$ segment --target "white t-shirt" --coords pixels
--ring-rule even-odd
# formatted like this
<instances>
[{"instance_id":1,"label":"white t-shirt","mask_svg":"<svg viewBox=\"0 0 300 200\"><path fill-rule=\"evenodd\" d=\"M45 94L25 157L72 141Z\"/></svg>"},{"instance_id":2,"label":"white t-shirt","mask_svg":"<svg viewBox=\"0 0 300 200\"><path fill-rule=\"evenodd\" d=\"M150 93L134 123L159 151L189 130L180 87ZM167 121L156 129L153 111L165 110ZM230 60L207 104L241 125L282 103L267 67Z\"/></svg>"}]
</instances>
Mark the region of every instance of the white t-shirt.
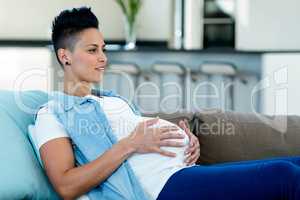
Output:
<instances>
[{"instance_id":1,"label":"white t-shirt","mask_svg":"<svg viewBox=\"0 0 300 200\"><path fill-rule=\"evenodd\" d=\"M177 157L171 157L163 156L157 153L140 154L136 153L132 155L127 159L141 185L145 192L149 194L152 199L156 199L168 179L177 171L185 167L184 158L184 152L188 145L188 137L181 128L178 132L185 135L185 139L175 139L178 141L182 141L185 143L185 147L161 147L162 149L176 153ZM107 97L105 96L100 98L95 96L89 95L98 101L103 109L103 110L116 137L119 140L129 135L141 121L146 120L151 118L142 117L135 114L124 100L116 97ZM35 125L35 134L33 134L34 140L37 144L38 149L44 144L50 140L62 137L69 137L68 134L61 123L56 118L54 114L48 111L47 107L43 107L38 113ZM168 125L175 125L167 121L160 119L153 127ZM85 196L81 198L88 198Z\"/></svg>"}]
</instances>

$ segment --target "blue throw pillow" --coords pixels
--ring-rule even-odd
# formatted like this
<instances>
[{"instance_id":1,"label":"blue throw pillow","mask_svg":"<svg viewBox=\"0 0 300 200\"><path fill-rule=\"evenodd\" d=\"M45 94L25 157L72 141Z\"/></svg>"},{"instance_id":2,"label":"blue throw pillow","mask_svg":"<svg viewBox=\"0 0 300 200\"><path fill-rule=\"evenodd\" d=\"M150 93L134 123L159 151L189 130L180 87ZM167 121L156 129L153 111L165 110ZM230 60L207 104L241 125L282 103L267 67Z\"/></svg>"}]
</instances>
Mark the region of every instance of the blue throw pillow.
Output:
<instances>
[{"instance_id":1,"label":"blue throw pillow","mask_svg":"<svg viewBox=\"0 0 300 200\"><path fill-rule=\"evenodd\" d=\"M0 90L0 158L1 162L0 169L0 199L59 199L57 194L54 191L38 161L33 148L27 136L27 129L28 125L34 123L34 112L38 107L40 105L48 101L48 97L46 93L39 91L29 91L25 92L7 91Z\"/></svg>"}]
</instances>

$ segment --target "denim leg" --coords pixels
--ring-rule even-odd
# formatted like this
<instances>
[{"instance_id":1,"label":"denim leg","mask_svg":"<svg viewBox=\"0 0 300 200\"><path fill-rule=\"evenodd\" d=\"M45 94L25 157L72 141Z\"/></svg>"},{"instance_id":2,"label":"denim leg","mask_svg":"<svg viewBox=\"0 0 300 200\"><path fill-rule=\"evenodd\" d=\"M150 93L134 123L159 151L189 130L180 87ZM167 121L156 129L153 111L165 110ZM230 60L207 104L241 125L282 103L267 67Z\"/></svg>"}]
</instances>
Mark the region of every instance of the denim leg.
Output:
<instances>
[{"instance_id":1,"label":"denim leg","mask_svg":"<svg viewBox=\"0 0 300 200\"><path fill-rule=\"evenodd\" d=\"M174 174L168 181L159 195L158 200L172 199L173 200L180 200L184 199L189 200L270 200L299 200L300 194L299 195L300 167L300 157L295 157L293 158L284 158L253 161L247 161L215 165L217 166L196 166L183 169Z\"/></svg>"}]
</instances>

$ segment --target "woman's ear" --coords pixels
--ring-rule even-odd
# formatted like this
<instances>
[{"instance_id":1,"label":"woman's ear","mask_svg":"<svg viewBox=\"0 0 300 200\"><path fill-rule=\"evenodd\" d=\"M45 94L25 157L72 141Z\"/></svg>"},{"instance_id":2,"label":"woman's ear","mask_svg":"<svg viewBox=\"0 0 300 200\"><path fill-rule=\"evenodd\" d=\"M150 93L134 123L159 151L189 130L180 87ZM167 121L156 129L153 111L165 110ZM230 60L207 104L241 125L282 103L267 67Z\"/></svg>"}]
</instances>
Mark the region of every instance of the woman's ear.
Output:
<instances>
[{"instance_id":1,"label":"woman's ear","mask_svg":"<svg viewBox=\"0 0 300 200\"><path fill-rule=\"evenodd\" d=\"M66 49L60 48L57 53L59 61L65 66L67 65L71 65L70 52Z\"/></svg>"}]
</instances>

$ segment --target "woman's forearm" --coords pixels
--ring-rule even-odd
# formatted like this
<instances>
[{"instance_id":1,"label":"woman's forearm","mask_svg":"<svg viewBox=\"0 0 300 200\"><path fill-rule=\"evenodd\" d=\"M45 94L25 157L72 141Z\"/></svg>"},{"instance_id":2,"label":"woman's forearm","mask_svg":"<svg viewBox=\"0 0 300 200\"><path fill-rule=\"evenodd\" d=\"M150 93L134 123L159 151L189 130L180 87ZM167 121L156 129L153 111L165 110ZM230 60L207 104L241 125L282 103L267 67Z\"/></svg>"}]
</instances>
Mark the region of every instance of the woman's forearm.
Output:
<instances>
[{"instance_id":1,"label":"woman's forearm","mask_svg":"<svg viewBox=\"0 0 300 200\"><path fill-rule=\"evenodd\" d=\"M103 154L95 160L89 163L66 171L61 179L62 180L58 188L59 192L64 199L73 199L82 195L86 193L109 177L135 150L131 145L129 138L125 138L121 140L110 149Z\"/></svg>"}]
</instances>

